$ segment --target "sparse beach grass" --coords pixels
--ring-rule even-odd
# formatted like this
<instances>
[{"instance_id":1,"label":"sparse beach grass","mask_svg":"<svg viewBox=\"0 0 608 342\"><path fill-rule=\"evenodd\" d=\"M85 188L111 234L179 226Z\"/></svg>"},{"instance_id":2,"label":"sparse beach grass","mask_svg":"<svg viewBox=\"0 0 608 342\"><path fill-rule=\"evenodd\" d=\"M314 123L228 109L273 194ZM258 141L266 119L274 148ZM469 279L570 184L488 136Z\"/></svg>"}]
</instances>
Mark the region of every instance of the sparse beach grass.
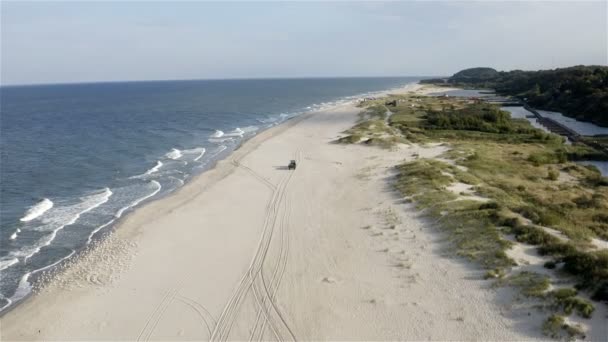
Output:
<instances>
[{"instance_id":1,"label":"sparse beach grass","mask_svg":"<svg viewBox=\"0 0 608 342\"><path fill-rule=\"evenodd\" d=\"M412 201L447 234L457 254L477 262L487 269L486 278L497 278L497 285L517 287L524 296L536 298L553 313L546 321L543 330L547 336L570 339L583 336L580 328L566 323L564 317L575 313L584 318L590 318L594 310L593 304L577 295L578 289L587 292L596 300L608 301L608 250L595 250L591 239L608 240L608 180L593 167L573 163L580 160L608 158L603 152L582 144L566 144L562 137L533 128L526 120L512 118L497 106L463 99L412 95L400 95L365 102L361 105L368 108L358 124L346 133L351 134L341 142L364 143L376 136L393 143L447 143L451 149L439 158L433 159L417 158L397 166L396 188L407 200ZM532 272L515 272L517 264L507 253L515 242L537 246L539 254L547 258L546 268L571 278L577 289L548 290L551 286L551 277ZM468 185L469 192L454 192L449 188L455 184ZM387 118L381 108L391 100L398 104L390 107L391 116Z\"/></svg>"}]
</instances>

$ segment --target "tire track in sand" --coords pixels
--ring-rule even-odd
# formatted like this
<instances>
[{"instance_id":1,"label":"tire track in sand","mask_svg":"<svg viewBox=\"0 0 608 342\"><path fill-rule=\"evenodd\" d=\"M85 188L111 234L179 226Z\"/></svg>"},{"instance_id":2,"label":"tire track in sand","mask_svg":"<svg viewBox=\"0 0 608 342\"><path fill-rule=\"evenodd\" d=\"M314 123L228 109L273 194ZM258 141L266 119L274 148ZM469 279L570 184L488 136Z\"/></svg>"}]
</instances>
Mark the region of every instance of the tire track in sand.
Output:
<instances>
[{"instance_id":1,"label":"tire track in sand","mask_svg":"<svg viewBox=\"0 0 608 342\"><path fill-rule=\"evenodd\" d=\"M211 336L212 330L216 323L213 317L208 310L204 308L201 304L194 300L187 297L181 295L177 295L176 299L180 301L188 306L197 313L205 327L208 333L208 340Z\"/></svg>"},{"instance_id":2,"label":"tire track in sand","mask_svg":"<svg viewBox=\"0 0 608 342\"><path fill-rule=\"evenodd\" d=\"M256 286L253 293L259 307L259 310L270 324L277 339L283 340L269 311L270 308L280 320L279 323L288 331L295 341L295 337L274 303L273 298L270 294L266 286L265 282L257 278L260 277L262 266L266 258L272 239L274 227L276 223L279 210L285 196L286 189L294 173L289 171L280 181L269 202L263 230L258 247L248 270L241 280L237 288L229 300L223 311L213 332L210 340L215 341L219 340L223 341L227 339L239 313L241 305L245 297L249 294L251 289ZM270 303L270 307L266 307L266 303ZM264 301L259 299L264 295ZM298 157L301 152L297 152Z\"/></svg>"},{"instance_id":3,"label":"tire track in sand","mask_svg":"<svg viewBox=\"0 0 608 342\"><path fill-rule=\"evenodd\" d=\"M260 274L262 285L266 290L267 296L263 304L264 306L268 301L277 315L283 326L287 328L288 333L292 340L296 340L295 336L282 316L275 301L276 294L285 271L289 254L289 220L291 212L291 201L285 192L282 201L283 207L281 219L279 224L280 244L279 256L275 264L271 278L269 290L267 286L263 270L265 265L262 265L262 270ZM249 339L251 341L255 340L259 341L263 340L264 334L268 320L262 321L260 326L261 311L258 311L254 327ZM302 152L298 150L294 159L300 164Z\"/></svg>"}]
</instances>

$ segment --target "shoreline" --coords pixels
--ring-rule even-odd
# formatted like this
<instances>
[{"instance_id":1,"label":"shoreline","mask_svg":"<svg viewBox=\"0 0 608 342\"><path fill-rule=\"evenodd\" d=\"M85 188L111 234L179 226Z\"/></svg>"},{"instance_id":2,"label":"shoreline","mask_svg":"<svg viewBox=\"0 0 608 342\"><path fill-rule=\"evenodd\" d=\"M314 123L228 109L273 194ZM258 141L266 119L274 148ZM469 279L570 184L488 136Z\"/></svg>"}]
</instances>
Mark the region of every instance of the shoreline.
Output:
<instances>
[{"instance_id":1,"label":"shoreline","mask_svg":"<svg viewBox=\"0 0 608 342\"><path fill-rule=\"evenodd\" d=\"M209 170L200 174L174 193L143 205L124 217L105 241L64 268L44 287L1 318L5 339L157 339L284 339L293 334L300 339L422 339L475 338L508 340L538 337L528 328L513 331L514 322L502 315L493 292L475 278L480 271L442 254L442 240L411 207L398 198L387 182L395 175L392 166L406 158L437 156L446 149L440 145L403 147L400 153L360 146L356 147L332 143L356 122L360 110L352 102L297 118L259 133ZM288 172L283 165L290 159L298 159L298 170Z\"/></svg>"},{"instance_id":2,"label":"shoreline","mask_svg":"<svg viewBox=\"0 0 608 342\"><path fill-rule=\"evenodd\" d=\"M89 252L98 243L102 242L108 234L111 234L122 225L127 218L135 212L154 202L176 195L191 183L196 181L201 176L217 167L218 163L230 158L242 147L250 141L266 131L274 129L284 125L288 125L293 120L302 120L302 118L313 114L320 111L330 110L335 107L355 102L366 94L374 94L374 96L384 96L392 91L401 91L418 83L409 83L400 87L366 93L347 96L328 102L329 106L326 108L320 108L294 115L274 125L261 129L254 134L240 141L236 147L222 158L218 159L207 165L198 172L191 175L183 185L173 190L158 197L153 195L127 210L126 214L115 219L108 227L104 227L103 231L97 231L93 233L90 242L76 248L67 256L51 264L23 275L21 281L27 276L25 281L29 284L30 289L34 287L41 273L52 273L63 264L71 259L77 258L83 254ZM11 298L5 298L11 302L4 309L0 310L0 318L17 307L32 295L32 290L22 297L13 302Z\"/></svg>"}]
</instances>

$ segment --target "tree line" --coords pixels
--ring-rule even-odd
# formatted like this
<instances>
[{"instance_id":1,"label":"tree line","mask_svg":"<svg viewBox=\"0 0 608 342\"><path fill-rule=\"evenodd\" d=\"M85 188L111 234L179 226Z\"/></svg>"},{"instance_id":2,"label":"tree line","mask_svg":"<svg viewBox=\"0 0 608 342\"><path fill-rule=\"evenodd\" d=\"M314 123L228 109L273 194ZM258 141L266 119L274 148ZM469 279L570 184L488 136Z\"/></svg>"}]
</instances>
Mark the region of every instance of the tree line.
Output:
<instances>
[{"instance_id":1,"label":"tree line","mask_svg":"<svg viewBox=\"0 0 608 342\"><path fill-rule=\"evenodd\" d=\"M460 71L447 79L439 79L427 80L422 83L445 83L458 86L495 89L498 94L514 96L523 99L534 107L546 110L557 111L581 121L589 121L601 126L608 127L608 66L574 66L573 67L534 71L515 70L511 71L500 71L490 68L473 68Z\"/></svg>"}]
</instances>

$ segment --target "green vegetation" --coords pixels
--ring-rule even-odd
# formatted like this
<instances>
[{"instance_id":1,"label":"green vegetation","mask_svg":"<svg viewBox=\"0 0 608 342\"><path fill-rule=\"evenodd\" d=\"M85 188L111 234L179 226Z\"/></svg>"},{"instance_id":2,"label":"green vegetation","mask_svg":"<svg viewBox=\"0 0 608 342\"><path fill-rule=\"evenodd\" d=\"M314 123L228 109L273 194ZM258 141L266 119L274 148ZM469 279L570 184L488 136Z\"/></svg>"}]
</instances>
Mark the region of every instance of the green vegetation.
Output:
<instances>
[{"instance_id":1,"label":"green vegetation","mask_svg":"<svg viewBox=\"0 0 608 342\"><path fill-rule=\"evenodd\" d=\"M572 340L576 338L586 338L581 328L579 327L570 325L566 323L564 317L556 314L553 314L547 318L543 324L542 330L545 335L555 339L563 339Z\"/></svg>"},{"instance_id":2,"label":"green vegetation","mask_svg":"<svg viewBox=\"0 0 608 342\"><path fill-rule=\"evenodd\" d=\"M375 101L367 106L365 111L361 112L359 121L355 126L344 132L346 135L335 142L350 144L362 142L368 145L379 146L385 148L390 148L394 146L398 143L404 143L405 141L396 130L387 124L388 110L380 101Z\"/></svg>"},{"instance_id":3,"label":"green vegetation","mask_svg":"<svg viewBox=\"0 0 608 342\"><path fill-rule=\"evenodd\" d=\"M582 121L590 121L601 126L608 127L608 66L576 66L572 67L551 70L531 71L516 70L507 72L499 72L490 68L476 68L468 69L458 72L448 79L449 84L464 85L469 87L490 88L494 89L499 93L523 98L534 107L558 111Z\"/></svg>"},{"instance_id":4,"label":"green vegetation","mask_svg":"<svg viewBox=\"0 0 608 342\"><path fill-rule=\"evenodd\" d=\"M448 79L448 82L453 83L474 83L491 82L496 79L500 76L499 72L492 68L486 67L477 67L463 70L458 72Z\"/></svg>"},{"instance_id":5,"label":"green vegetation","mask_svg":"<svg viewBox=\"0 0 608 342\"><path fill-rule=\"evenodd\" d=\"M596 168L572 163L590 156L605 156L602 152L583 144L565 144L564 139L556 135L545 133L530 126L526 120L515 120L495 106L456 98L399 95L362 104L370 109L356 126L346 132L350 135L341 139L364 143L379 138L396 143L445 143L451 147L440 160L416 158L397 166L396 187L407 200L413 202L446 233L457 254L475 261L487 269L486 279L496 279L496 284L517 287L523 295L533 298L560 315L576 314L587 319L592 315L595 306L577 295L577 289L562 289L548 292L550 280L546 276L529 272L511 273L515 263L506 253L513 243L504 237L510 234L519 242L537 246L540 254L550 258L544 267L569 274L577 281L576 288L591 293L593 300L608 300L608 251L596 251L590 248L592 238L608 240L608 179L602 176ZM564 324L562 316L554 315L545 324L549 336L567 337L582 336L580 329ZM462 197L447 188L455 182L471 185L475 195L485 198L485 202L469 196ZM391 117L381 117L384 101L396 100L397 105L391 108Z\"/></svg>"},{"instance_id":6,"label":"green vegetation","mask_svg":"<svg viewBox=\"0 0 608 342\"><path fill-rule=\"evenodd\" d=\"M553 305L557 308L562 310L566 315L570 315L575 311L580 316L586 318L590 318L592 314L595 309L593 305L588 301L576 296L577 294L577 290L572 288L564 288L556 290L550 292L549 295L553 300Z\"/></svg>"},{"instance_id":7,"label":"green vegetation","mask_svg":"<svg viewBox=\"0 0 608 342\"><path fill-rule=\"evenodd\" d=\"M399 173L397 177L396 188L403 194L413 199L417 204L419 208L426 209L426 214L434 218L441 228L447 231L451 241L455 246L458 254L481 263L488 269L495 269L498 274L502 268L513 265L513 261L507 257L504 251L510 246L510 242L501 238L500 233L493 225L500 208L476 201L454 201L458 196L444 188L454 181L453 176L463 182L467 180L463 172L448 164L434 160L421 159L398 166Z\"/></svg>"},{"instance_id":8,"label":"green vegetation","mask_svg":"<svg viewBox=\"0 0 608 342\"><path fill-rule=\"evenodd\" d=\"M507 285L511 286L518 287L525 296L532 297L544 297L546 291L549 287L550 283L548 277L536 273L530 272L522 272L500 279L497 284L502 286Z\"/></svg>"}]
</instances>

